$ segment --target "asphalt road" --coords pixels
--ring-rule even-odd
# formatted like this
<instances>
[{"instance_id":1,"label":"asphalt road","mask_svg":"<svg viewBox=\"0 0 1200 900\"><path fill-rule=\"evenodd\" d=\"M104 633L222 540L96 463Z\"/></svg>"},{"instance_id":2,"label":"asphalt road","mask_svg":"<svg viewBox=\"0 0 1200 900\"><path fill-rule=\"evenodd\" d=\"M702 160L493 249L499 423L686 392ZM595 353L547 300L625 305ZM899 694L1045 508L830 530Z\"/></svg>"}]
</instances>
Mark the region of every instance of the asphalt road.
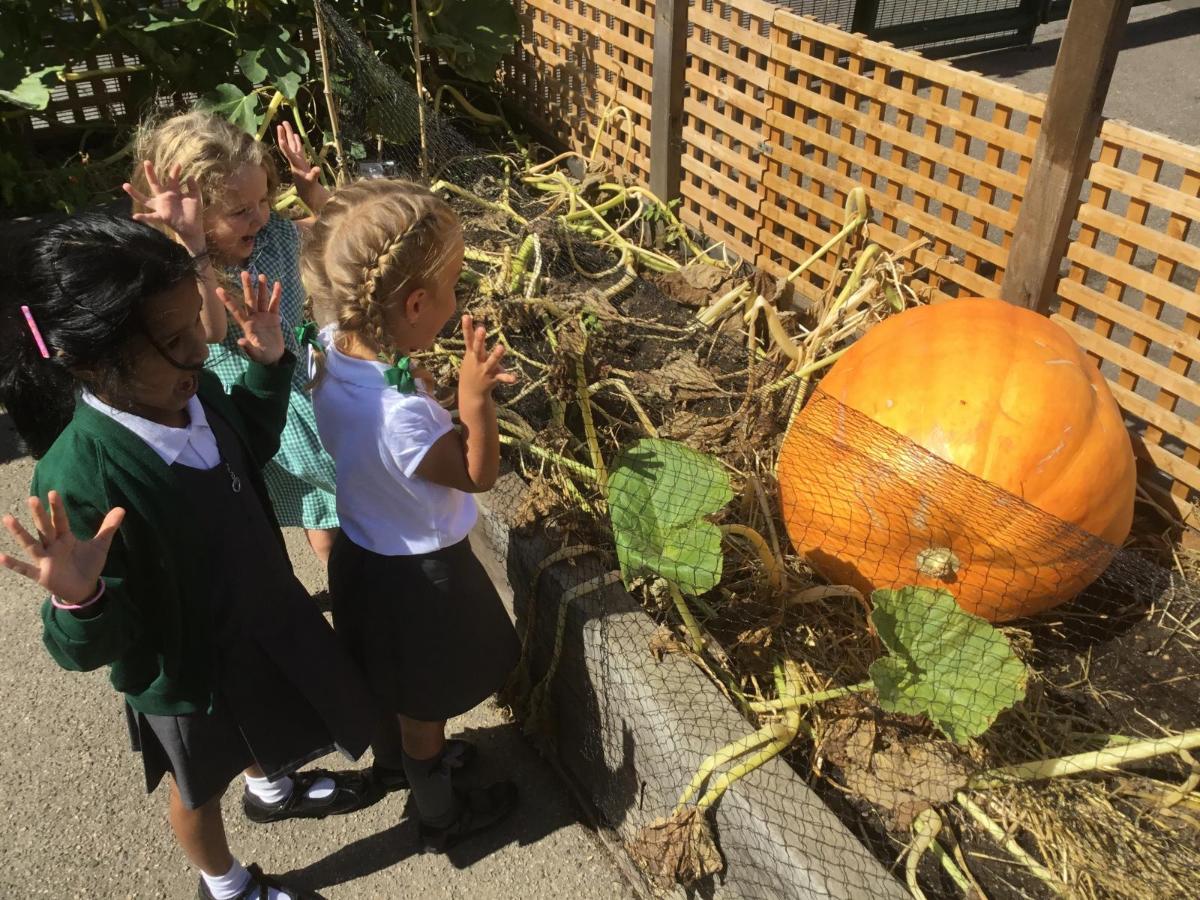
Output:
<instances>
[{"instance_id":1,"label":"asphalt road","mask_svg":"<svg viewBox=\"0 0 1200 900\"><path fill-rule=\"evenodd\" d=\"M0 736L0 898L67 897L106 898L195 897L196 880L166 826L166 786L146 797L139 759L129 751L119 696L108 686L106 673L68 673L56 668L42 647L38 611L42 591L11 574L0 570ZM367 811L322 822L288 822L270 826L251 825L241 814L236 784L226 798L226 821L232 848L240 859L259 862L268 872L293 874L295 882L330 898L510 898L524 900L625 898L634 896L596 834L583 824L565 786L490 703L451 723L451 730L469 735L481 748L479 777L511 777L518 783L523 802L517 813L493 833L476 838L445 857L416 853L415 821L406 816L407 793L395 793ZM6 415L0 416L0 510L23 514L33 461L19 455ZM298 572L311 590L324 578L298 532L287 535ZM348 767L348 761L333 756L322 763L332 768ZM0 546L12 549L6 532Z\"/></svg>"}]
</instances>

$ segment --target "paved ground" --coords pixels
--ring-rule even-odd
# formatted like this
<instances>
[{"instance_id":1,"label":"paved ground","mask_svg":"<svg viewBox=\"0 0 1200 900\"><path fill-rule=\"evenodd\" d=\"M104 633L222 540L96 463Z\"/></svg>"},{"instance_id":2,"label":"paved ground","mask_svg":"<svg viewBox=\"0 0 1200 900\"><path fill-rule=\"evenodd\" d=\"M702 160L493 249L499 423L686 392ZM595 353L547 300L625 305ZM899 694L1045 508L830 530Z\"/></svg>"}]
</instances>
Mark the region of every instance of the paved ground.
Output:
<instances>
[{"instance_id":1,"label":"paved ground","mask_svg":"<svg viewBox=\"0 0 1200 900\"><path fill-rule=\"evenodd\" d=\"M1200 57L1200 0L1165 0L1132 8L1103 114L1190 144L1200 144L1200 72L1196 64ZM1039 27L1031 47L1006 49L957 59L956 64L1031 91L1047 93L1065 25L1065 20Z\"/></svg>"},{"instance_id":2,"label":"paved ground","mask_svg":"<svg viewBox=\"0 0 1200 900\"><path fill-rule=\"evenodd\" d=\"M179 898L194 896L196 878L173 843L165 822L165 787L149 798L141 786L140 761L128 751L120 703L103 673L76 674L59 671L41 647L38 611L41 591L0 570L0 735L0 897ZM565 787L493 707L487 705L452 723L452 729L468 733L482 747L481 774L513 776L522 791L523 806L505 825L445 858L415 854L415 825L405 817L407 794L394 794L371 809L341 819L263 827L248 824L235 803L227 801L227 820L233 851L246 861L258 861L269 871L294 873L296 882L331 898L471 898L535 900L566 897L582 900L632 897L616 865L593 832L581 824ZM33 464L17 454L6 417L0 416L0 512L22 512ZM288 535L303 578L312 589L321 579L299 534ZM324 762L337 769L348 764L335 757ZM11 547L6 533L0 545Z\"/></svg>"}]
</instances>

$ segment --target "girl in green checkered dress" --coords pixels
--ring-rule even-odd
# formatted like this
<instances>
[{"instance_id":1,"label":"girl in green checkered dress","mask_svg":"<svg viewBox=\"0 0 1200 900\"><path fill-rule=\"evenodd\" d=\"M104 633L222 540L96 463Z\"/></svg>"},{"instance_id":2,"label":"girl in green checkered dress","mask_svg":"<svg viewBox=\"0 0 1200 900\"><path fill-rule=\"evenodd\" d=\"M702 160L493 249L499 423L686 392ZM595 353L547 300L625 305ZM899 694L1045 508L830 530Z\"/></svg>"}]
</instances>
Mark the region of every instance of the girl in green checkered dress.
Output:
<instances>
[{"instance_id":1,"label":"girl in green checkered dress","mask_svg":"<svg viewBox=\"0 0 1200 900\"><path fill-rule=\"evenodd\" d=\"M301 320L305 297L299 273L301 233L312 220L291 221L274 213L271 202L278 186L277 170L269 148L218 115L197 110L142 127L137 145L138 166L126 190L134 200L136 219L169 231L170 207L202 199L205 236L204 244L187 248L199 263L205 305L200 316L211 345L209 365L228 390L245 372L248 360L238 349L242 334L236 324L229 321L215 288L243 269L282 284L281 312L288 351L301 356L294 332ZM303 366L298 366L293 380L287 420L279 452L263 471L266 483L280 525L304 528L316 556L327 563L337 526L334 463L320 444ZM278 144L288 162L300 199L317 214L330 195L319 181L319 168L309 165L300 139L287 123L277 129ZM168 189L173 183L187 186L174 191Z\"/></svg>"}]
</instances>

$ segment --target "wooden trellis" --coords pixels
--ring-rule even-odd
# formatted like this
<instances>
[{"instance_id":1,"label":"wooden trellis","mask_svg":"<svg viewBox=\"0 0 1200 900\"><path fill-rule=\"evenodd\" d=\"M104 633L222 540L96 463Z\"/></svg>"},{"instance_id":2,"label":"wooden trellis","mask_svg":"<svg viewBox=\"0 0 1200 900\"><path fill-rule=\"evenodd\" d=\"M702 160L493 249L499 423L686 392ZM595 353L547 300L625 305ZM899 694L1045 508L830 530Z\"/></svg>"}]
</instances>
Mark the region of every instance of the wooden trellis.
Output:
<instances>
[{"instance_id":1,"label":"wooden trellis","mask_svg":"<svg viewBox=\"0 0 1200 900\"><path fill-rule=\"evenodd\" d=\"M774 276L788 273L840 227L845 196L857 184L867 189L876 213L869 236L894 251L926 239L914 255L932 301L967 295L999 295L1045 112L1045 98L803 17L763 0L690 0L678 194L684 222ZM1056 317L1100 364L1133 426L1140 455L1155 467L1155 483L1186 517L1200 500L1200 315L1200 151L1111 120L1102 126L1065 258L1066 276L1056 282ZM519 105L566 143L588 153L597 139L604 160L648 184L654 4L625 0L597 12L576 0L521 0L534 24L505 70L506 88ZM818 264L808 274L808 290L819 289L830 272ZM605 124L601 117L618 106L630 112Z\"/></svg>"}]
</instances>

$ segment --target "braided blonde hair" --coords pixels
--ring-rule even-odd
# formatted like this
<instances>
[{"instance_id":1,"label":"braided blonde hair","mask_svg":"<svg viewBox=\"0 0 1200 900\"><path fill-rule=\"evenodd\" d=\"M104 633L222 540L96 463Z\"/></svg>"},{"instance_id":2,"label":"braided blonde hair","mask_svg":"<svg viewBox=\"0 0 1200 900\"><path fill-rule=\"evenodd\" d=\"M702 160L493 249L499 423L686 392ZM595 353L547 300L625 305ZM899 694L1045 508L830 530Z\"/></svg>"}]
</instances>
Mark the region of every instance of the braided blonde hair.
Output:
<instances>
[{"instance_id":1,"label":"braided blonde hair","mask_svg":"<svg viewBox=\"0 0 1200 900\"><path fill-rule=\"evenodd\" d=\"M134 148L136 163L129 182L146 196L150 193L143 166L144 161L151 161L160 179L165 179L172 166L180 164L182 178L195 177L207 211L219 206L226 180L246 165L260 166L266 171L269 196L273 196L279 184L278 171L269 147L219 115L206 110L195 110L168 118L148 119L139 126ZM135 212L143 212L139 205L135 205Z\"/></svg>"},{"instance_id":2,"label":"braided blonde hair","mask_svg":"<svg viewBox=\"0 0 1200 900\"><path fill-rule=\"evenodd\" d=\"M339 332L354 334L383 356L395 352L385 326L385 313L392 304L404 301L415 289L434 289L461 229L457 216L444 200L417 184L393 179L371 179L352 183L334 192L308 235L301 261L301 273L307 296L306 315L321 327L335 322Z\"/></svg>"}]
</instances>

